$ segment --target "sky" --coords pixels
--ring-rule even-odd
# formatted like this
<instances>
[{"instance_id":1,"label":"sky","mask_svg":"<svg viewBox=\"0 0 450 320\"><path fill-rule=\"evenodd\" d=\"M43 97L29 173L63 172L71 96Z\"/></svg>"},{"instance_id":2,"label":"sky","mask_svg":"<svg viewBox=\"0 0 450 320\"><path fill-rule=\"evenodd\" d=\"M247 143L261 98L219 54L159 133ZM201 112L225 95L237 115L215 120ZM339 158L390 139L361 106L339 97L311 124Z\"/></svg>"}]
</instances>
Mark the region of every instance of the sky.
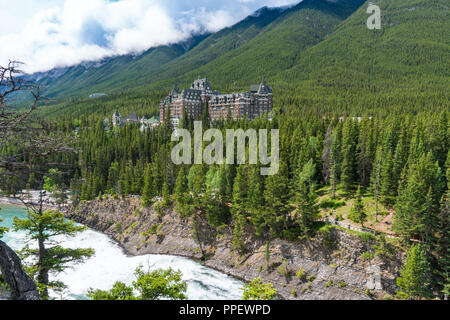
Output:
<instances>
[{"instance_id":1,"label":"sky","mask_svg":"<svg viewBox=\"0 0 450 320\"><path fill-rule=\"evenodd\" d=\"M192 34L206 31L213 32L234 24L264 6L272 7L290 5L300 2L300 0L0 0L0 65L4 65L10 60L18 60L25 63L22 69L28 73L46 71L56 67L64 67L78 64L84 61L94 61L107 57L128 54L138 54L154 46L176 43L188 38Z\"/></svg>"}]
</instances>

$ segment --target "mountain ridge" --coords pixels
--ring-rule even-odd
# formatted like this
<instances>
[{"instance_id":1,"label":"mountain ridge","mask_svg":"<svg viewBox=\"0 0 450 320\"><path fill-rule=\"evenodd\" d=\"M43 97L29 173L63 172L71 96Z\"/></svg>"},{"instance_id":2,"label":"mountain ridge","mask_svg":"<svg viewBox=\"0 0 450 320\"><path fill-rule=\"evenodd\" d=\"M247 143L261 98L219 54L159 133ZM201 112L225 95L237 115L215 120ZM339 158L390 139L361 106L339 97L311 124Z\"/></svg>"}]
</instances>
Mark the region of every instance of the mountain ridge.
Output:
<instances>
[{"instance_id":1,"label":"mountain ridge","mask_svg":"<svg viewBox=\"0 0 450 320\"><path fill-rule=\"evenodd\" d=\"M57 103L68 97L85 97L94 92L104 92L112 95L101 102L108 102L126 95L148 99L144 104L153 106L145 113L155 114L160 100L176 82L181 87L188 87L193 79L199 76L206 77L213 83L214 88L224 92L235 92L239 90L248 90L248 86L264 77L274 88L274 104L276 108L305 107L322 105L328 108L332 106L345 112L350 104L360 108L362 114L375 108L399 105L430 104L437 100L448 87L449 79L450 44L443 31L450 28L449 22L445 18L450 9L443 0L426 1L422 0L370 1L382 9L382 30L369 30L365 24L370 15L366 12L369 1L359 0L343 1L306 0L282 11L264 9L259 17L248 17L235 25L207 36L185 53L167 59L149 72L143 69L143 65L135 64L140 77L134 77L127 64L118 71L90 77L82 74L47 82L50 86L49 95ZM81 104L87 104L81 99L79 110L85 109ZM120 77L114 77L117 73L123 72ZM111 64L109 68L114 69L117 65ZM105 107L105 112L109 112L110 106ZM102 71L109 70L103 65Z\"/></svg>"}]
</instances>

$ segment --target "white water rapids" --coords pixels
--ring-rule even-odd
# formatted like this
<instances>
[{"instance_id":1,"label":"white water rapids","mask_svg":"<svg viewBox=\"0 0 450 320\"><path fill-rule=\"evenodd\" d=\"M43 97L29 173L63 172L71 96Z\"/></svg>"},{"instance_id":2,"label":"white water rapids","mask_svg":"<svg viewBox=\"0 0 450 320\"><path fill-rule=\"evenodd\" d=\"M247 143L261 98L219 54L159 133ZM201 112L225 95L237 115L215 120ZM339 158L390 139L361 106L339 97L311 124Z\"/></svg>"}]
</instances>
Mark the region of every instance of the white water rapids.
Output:
<instances>
[{"instance_id":1,"label":"white water rapids","mask_svg":"<svg viewBox=\"0 0 450 320\"><path fill-rule=\"evenodd\" d=\"M190 300L202 300L206 299L215 300L227 299L232 300L242 299L242 282L188 259L180 257L165 255L153 255L131 256L126 255L123 250L107 236L91 229L88 230L72 238L64 237L57 240L62 240L61 245L68 248L91 248L95 249L95 255L82 264L78 264L62 273L53 276L52 278L64 282L69 288L61 295L51 294L52 298L74 300L87 299L86 294L89 287L106 290L111 288L116 281L121 281L130 285L134 279L134 271L139 265L143 265L144 269L171 268L182 270L183 278L188 284L187 295ZM0 225L8 227L12 229L13 217L16 216L23 219L27 215L22 207L1 205L0 218L4 220ZM1 239L14 249L19 250L25 245L26 237L25 232L15 232L11 230Z\"/></svg>"}]
</instances>

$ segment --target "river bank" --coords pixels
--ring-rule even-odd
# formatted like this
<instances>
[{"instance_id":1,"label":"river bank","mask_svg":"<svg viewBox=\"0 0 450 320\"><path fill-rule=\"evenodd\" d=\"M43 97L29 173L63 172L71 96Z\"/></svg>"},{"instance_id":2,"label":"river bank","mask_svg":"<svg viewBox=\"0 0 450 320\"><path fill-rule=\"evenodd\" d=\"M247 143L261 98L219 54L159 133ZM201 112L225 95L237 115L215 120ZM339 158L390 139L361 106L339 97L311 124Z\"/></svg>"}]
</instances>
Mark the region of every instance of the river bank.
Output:
<instances>
[{"instance_id":1,"label":"river bank","mask_svg":"<svg viewBox=\"0 0 450 320\"><path fill-rule=\"evenodd\" d=\"M368 262L361 257L362 253L368 251L373 243L361 240L359 237L338 229L332 229L330 233L322 234L311 240L309 244L301 242L292 242L278 239L271 241L267 252L266 241L248 236L245 242L245 254L239 254L232 248L232 228L227 228L219 232L212 227L203 218L197 218L197 233L193 227L193 219L181 219L171 208L161 208L156 211L154 207L142 208L139 199L116 200L111 199L100 201L81 202L78 207L67 212L65 216L110 236L131 255L154 254L166 254L180 256L200 261L206 266L247 282L261 276L263 281L272 283L282 299L331 300L353 300L382 298L387 294L393 294L396 289L395 280L402 258L400 254L389 260L376 258Z\"/></svg>"},{"instance_id":2,"label":"river bank","mask_svg":"<svg viewBox=\"0 0 450 320\"><path fill-rule=\"evenodd\" d=\"M14 197L0 196L0 205L12 205L16 206L25 207L27 203L33 203L35 204L40 203L40 190L31 190L29 191L23 190L21 197ZM70 203L65 204L59 207L55 199L48 195L46 191L43 191L44 193L42 197L42 201L44 210L56 210L67 211L68 207L69 207Z\"/></svg>"},{"instance_id":3,"label":"river bank","mask_svg":"<svg viewBox=\"0 0 450 320\"><path fill-rule=\"evenodd\" d=\"M76 300L82 300L89 299L86 295L89 288L109 290L117 280L130 285L135 279L134 270L139 266L151 269L161 268L165 269L172 267L183 271L183 280L187 281L187 295L189 299L198 300L212 299L223 300L239 300L242 296L241 288L243 283L225 274L204 266L190 259L171 255L157 255L149 254L132 256L128 254L110 236L90 228L72 237L66 236L59 236L57 240L62 247L69 248L91 248L95 250L95 255L82 263L71 266L66 270L60 273L55 273L51 275L52 280L63 282L68 287L62 294L50 291L51 299ZM16 251L28 244L33 247L33 243L28 242L25 232L17 232L12 229L14 217L22 219L26 217L25 208L12 205L1 206L0 217L4 221L0 224L11 229L6 233L2 239L6 244Z\"/></svg>"}]
</instances>

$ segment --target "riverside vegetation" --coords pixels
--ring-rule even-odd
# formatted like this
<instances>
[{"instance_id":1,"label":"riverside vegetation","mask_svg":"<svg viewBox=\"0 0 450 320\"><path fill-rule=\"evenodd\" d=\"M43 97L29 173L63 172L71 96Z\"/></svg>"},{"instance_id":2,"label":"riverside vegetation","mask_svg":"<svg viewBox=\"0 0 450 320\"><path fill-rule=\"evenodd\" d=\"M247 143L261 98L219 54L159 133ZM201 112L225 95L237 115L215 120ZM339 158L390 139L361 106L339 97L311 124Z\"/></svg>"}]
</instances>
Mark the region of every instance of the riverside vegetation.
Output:
<instances>
[{"instance_id":1,"label":"riverside vegetation","mask_svg":"<svg viewBox=\"0 0 450 320\"><path fill-rule=\"evenodd\" d=\"M324 235L325 244L330 230L323 222L324 218L351 221L390 234L386 237L380 236L364 257L369 262L376 256L390 257L395 252L406 252L405 266L399 270L397 297L404 299L444 297L450 287L449 218L450 156L449 147L449 44L444 31L448 29L448 8L444 1L401 0L395 1L373 1L383 11L382 31L365 29L366 1L330 3L326 1L305 1L278 16L263 14L255 25L250 20L205 39L187 53L162 65L156 74L162 78L150 74L147 84L138 76L122 73L137 82L133 90L119 91L117 86L110 85L110 95L93 100L77 97L49 102L39 110L49 128L56 134L77 134L76 154L53 155L45 161L47 173L54 161L66 163L71 170L63 174L63 183L69 187L75 206L94 199L141 197L143 207L154 206L161 214L172 205L181 217L195 221L202 216L216 230L232 228L234 251L245 254L245 235L249 233L262 242L282 239L305 244L312 243L318 234ZM217 129L280 129L280 169L277 175L265 177L259 175L259 167L251 165L173 165L170 159L172 129L167 123L143 133L133 125L107 130L103 121L117 108L123 113L134 111L141 115L155 115L160 101L173 81L185 83L198 73L207 75L225 91L234 84L236 88L264 74L274 88L274 110L270 121L267 116L253 121L225 119L212 124ZM41 186L31 175L22 180L9 175L1 191L11 194L26 187L37 188ZM226 50L223 56L208 44L212 41L222 44L243 31L257 26L254 33L246 32L246 41ZM0 154L21 154L21 144L4 143L0 147ZM68 72L54 88L68 84L75 73ZM193 119L184 118L179 126L193 131ZM202 119L209 124L206 113ZM88 87L89 81L79 81Z\"/></svg>"}]
</instances>

